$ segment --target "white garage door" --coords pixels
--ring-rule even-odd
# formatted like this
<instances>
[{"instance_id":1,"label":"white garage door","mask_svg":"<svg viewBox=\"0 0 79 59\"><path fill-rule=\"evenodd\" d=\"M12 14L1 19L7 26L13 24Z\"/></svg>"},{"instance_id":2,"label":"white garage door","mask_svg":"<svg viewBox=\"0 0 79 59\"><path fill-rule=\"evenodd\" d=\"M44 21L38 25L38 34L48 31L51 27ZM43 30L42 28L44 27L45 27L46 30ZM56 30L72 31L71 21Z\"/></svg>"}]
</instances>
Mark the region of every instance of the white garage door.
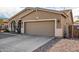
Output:
<instances>
[{"instance_id":1,"label":"white garage door","mask_svg":"<svg viewBox=\"0 0 79 59\"><path fill-rule=\"evenodd\" d=\"M55 22L53 21L43 21L41 22L26 22L24 25L24 30L26 34L36 35L49 36L54 36L55 28Z\"/></svg>"}]
</instances>

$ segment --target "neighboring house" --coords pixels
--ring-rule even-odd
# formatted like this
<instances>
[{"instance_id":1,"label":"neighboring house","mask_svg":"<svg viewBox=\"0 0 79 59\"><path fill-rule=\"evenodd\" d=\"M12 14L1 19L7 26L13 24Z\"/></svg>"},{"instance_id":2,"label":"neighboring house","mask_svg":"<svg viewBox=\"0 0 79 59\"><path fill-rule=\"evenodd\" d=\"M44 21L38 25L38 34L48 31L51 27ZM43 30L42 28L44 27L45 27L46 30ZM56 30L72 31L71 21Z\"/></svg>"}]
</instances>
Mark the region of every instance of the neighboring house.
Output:
<instances>
[{"instance_id":1,"label":"neighboring house","mask_svg":"<svg viewBox=\"0 0 79 59\"><path fill-rule=\"evenodd\" d=\"M72 25L73 21L72 10L64 10L60 11L47 9L43 8L37 8L39 7L34 8L30 7L28 7L26 8L9 19L9 30L14 32L18 32L21 33L19 32L32 35L48 36L52 36L63 37L65 35L67 38L69 35L68 26L71 25Z\"/></svg>"},{"instance_id":2,"label":"neighboring house","mask_svg":"<svg viewBox=\"0 0 79 59\"><path fill-rule=\"evenodd\" d=\"M4 20L3 25L5 30L8 29L8 20Z\"/></svg>"},{"instance_id":3,"label":"neighboring house","mask_svg":"<svg viewBox=\"0 0 79 59\"><path fill-rule=\"evenodd\" d=\"M0 19L0 32L2 32L7 29L8 29L8 20L6 19Z\"/></svg>"}]
</instances>

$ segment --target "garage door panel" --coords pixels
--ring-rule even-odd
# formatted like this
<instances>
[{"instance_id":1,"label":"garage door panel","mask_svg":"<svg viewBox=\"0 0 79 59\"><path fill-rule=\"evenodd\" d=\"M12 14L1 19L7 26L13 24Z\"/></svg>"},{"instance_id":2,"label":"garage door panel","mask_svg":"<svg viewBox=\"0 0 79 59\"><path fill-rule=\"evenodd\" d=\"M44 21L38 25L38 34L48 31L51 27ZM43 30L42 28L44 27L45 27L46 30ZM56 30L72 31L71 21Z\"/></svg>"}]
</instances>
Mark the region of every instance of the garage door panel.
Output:
<instances>
[{"instance_id":1,"label":"garage door panel","mask_svg":"<svg viewBox=\"0 0 79 59\"><path fill-rule=\"evenodd\" d=\"M54 26L54 21L45 21L43 22L27 22L26 25L26 29L25 29L27 34L37 35L48 36L54 36L54 28L55 24Z\"/></svg>"}]
</instances>

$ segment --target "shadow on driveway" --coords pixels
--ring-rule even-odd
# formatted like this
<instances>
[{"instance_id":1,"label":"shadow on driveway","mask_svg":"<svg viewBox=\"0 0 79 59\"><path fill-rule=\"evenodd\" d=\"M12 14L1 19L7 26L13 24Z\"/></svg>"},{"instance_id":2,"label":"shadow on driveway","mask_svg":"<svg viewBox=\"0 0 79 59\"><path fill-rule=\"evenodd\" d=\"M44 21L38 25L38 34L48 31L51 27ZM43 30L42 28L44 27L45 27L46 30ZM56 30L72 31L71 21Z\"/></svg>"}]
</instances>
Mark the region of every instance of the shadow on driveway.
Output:
<instances>
[{"instance_id":1,"label":"shadow on driveway","mask_svg":"<svg viewBox=\"0 0 79 59\"><path fill-rule=\"evenodd\" d=\"M9 33L0 33L0 39L8 38L9 37L15 36L17 35L13 35Z\"/></svg>"}]
</instances>

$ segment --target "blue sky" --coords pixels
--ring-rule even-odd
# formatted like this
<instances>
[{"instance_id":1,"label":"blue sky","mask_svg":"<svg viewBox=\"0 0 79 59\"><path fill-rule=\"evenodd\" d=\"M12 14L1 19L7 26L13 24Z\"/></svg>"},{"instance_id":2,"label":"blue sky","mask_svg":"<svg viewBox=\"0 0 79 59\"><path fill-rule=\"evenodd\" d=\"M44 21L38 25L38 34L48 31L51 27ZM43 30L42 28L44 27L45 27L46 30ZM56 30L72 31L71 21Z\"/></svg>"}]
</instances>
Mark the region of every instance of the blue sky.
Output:
<instances>
[{"instance_id":1,"label":"blue sky","mask_svg":"<svg viewBox=\"0 0 79 59\"><path fill-rule=\"evenodd\" d=\"M0 7L0 17L3 18L8 18L14 15L23 9L25 8L17 7Z\"/></svg>"},{"instance_id":2,"label":"blue sky","mask_svg":"<svg viewBox=\"0 0 79 59\"><path fill-rule=\"evenodd\" d=\"M72 7L67 9L72 9L73 10L73 14L74 16L79 15L79 10L78 6L79 8L79 4L78 0L0 0L0 13L3 13L8 17L12 16L24 8L20 8L23 7Z\"/></svg>"},{"instance_id":3,"label":"blue sky","mask_svg":"<svg viewBox=\"0 0 79 59\"><path fill-rule=\"evenodd\" d=\"M1 15L2 13L6 15L8 17L10 17L17 13L25 8L26 7L0 7L0 11ZM72 7L74 8L70 7L64 7L66 8L62 7L42 7L44 8L55 9L59 10L66 9L72 9L73 13L74 17L75 16L79 15L79 8L77 7Z\"/></svg>"}]
</instances>

